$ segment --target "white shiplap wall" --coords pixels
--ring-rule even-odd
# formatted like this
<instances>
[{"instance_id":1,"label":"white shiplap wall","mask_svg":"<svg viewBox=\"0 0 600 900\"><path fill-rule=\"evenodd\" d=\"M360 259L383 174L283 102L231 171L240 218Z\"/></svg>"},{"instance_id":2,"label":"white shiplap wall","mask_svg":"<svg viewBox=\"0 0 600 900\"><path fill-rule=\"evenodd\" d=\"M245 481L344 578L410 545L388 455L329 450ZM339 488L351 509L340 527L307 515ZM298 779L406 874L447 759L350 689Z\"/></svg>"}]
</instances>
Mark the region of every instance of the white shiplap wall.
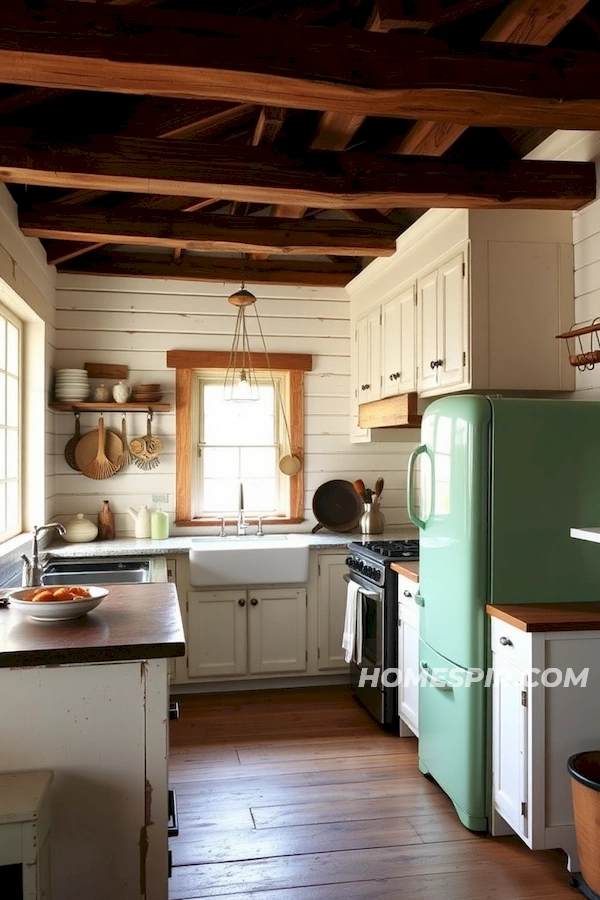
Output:
<instances>
[{"instance_id":1,"label":"white shiplap wall","mask_svg":"<svg viewBox=\"0 0 600 900\"><path fill-rule=\"evenodd\" d=\"M600 316L600 198L573 214L574 272L575 322L586 322ZM528 158L580 161L596 161L597 183L600 189L600 134L595 132L556 132L531 153ZM576 393L580 399L600 400L600 364L593 369L576 373ZM584 349L590 349L590 336L582 338ZM596 341L596 337L600 338L600 334L593 336L593 348L597 350L600 346ZM565 355L568 349L564 346Z\"/></svg>"},{"instance_id":2,"label":"white shiplap wall","mask_svg":"<svg viewBox=\"0 0 600 900\"><path fill-rule=\"evenodd\" d=\"M60 275L57 280L56 309L56 367L80 367L86 362L125 364L130 368L130 382L161 382L165 400L174 405L175 370L165 368L167 349L229 350L232 340L235 312L226 299L240 284L194 283L93 276ZM342 289L280 287L248 284L248 288L258 297L257 308L269 352L295 352L313 354L313 371L305 374L305 490L306 530L313 526L312 497L319 484L336 477L352 481L360 476L369 487L380 474L386 482L382 505L388 525L406 524L406 471L408 456L414 445L415 432L400 442L358 446L349 442L350 378L350 312L347 292ZM165 450L158 468L147 473L131 466L106 481L94 481L70 469L63 457L64 446L72 432L74 421L69 413L56 414L56 436L51 449L56 474L53 512L62 521L79 512L95 517L105 499L110 499L118 534L133 534L133 522L126 509L152 503L152 494L168 494L167 509L173 518L175 482L174 432L175 411L156 415L152 430L163 439ZM127 414L128 437L145 431L145 415L136 413ZM83 431L96 427L96 417L88 412L82 416ZM107 426L120 430L120 416L111 414L106 417ZM251 329L251 349L260 350L260 337ZM172 533L185 533L186 529L172 529Z\"/></svg>"}]
</instances>

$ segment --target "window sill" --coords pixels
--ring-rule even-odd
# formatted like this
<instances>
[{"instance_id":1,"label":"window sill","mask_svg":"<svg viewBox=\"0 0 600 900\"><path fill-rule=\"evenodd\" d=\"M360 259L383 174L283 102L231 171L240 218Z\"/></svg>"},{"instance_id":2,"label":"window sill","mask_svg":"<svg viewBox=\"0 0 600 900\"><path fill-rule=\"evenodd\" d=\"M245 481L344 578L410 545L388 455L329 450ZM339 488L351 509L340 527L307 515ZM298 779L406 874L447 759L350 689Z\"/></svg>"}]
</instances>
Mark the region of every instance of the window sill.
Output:
<instances>
[{"instance_id":1,"label":"window sill","mask_svg":"<svg viewBox=\"0 0 600 900\"><path fill-rule=\"evenodd\" d=\"M222 518L208 518L185 520L187 519L175 520L174 525L181 527L211 527L220 526ZM262 518L262 525L294 525L301 524L306 521L304 518L295 518L274 517L270 518ZM237 518L229 518L225 517L225 525L233 525L237 523ZM246 521L246 525L253 526L258 524L258 519L253 517Z\"/></svg>"}]
</instances>

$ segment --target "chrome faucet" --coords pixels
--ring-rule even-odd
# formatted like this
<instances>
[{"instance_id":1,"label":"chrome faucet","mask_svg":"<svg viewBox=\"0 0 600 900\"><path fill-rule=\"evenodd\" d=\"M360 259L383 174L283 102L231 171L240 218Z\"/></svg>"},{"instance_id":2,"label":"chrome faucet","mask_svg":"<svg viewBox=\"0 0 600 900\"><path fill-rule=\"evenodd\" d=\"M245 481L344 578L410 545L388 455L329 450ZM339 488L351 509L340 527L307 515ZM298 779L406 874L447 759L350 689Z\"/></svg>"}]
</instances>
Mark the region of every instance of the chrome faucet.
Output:
<instances>
[{"instance_id":1,"label":"chrome faucet","mask_svg":"<svg viewBox=\"0 0 600 900\"><path fill-rule=\"evenodd\" d=\"M65 534L65 527L60 523L48 523L48 524L33 527L33 536L31 560L24 554L22 556L23 561L22 580L22 586L38 586L42 584L42 567L39 557L39 549L38 538L41 533L54 528L60 536Z\"/></svg>"},{"instance_id":2,"label":"chrome faucet","mask_svg":"<svg viewBox=\"0 0 600 900\"><path fill-rule=\"evenodd\" d=\"M244 517L244 504L243 485L240 481L239 490L238 517L237 518L237 535L242 536L246 534L247 524Z\"/></svg>"}]
</instances>

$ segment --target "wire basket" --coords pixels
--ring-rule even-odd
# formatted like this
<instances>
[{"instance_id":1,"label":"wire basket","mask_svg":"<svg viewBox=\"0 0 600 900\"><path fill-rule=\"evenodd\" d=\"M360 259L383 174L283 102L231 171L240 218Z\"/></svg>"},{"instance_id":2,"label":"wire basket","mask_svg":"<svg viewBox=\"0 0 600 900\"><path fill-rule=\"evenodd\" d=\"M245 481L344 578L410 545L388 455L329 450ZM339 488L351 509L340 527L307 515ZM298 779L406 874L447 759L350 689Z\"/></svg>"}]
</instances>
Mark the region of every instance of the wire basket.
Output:
<instances>
[{"instance_id":1,"label":"wire basket","mask_svg":"<svg viewBox=\"0 0 600 900\"><path fill-rule=\"evenodd\" d=\"M573 325L569 332L559 336L566 339L570 365L582 371L594 369L596 363L600 363L600 316L588 323L580 323Z\"/></svg>"}]
</instances>

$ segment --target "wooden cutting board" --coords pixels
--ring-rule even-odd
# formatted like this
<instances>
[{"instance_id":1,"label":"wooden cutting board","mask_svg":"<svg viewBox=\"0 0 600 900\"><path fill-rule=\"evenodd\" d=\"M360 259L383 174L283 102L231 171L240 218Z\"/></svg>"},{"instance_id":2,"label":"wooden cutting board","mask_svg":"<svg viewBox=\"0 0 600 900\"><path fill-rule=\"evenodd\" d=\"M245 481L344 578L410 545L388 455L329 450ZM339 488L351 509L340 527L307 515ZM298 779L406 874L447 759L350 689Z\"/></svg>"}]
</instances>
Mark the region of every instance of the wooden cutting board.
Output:
<instances>
[{"instance_id":1,"label":"wooden cutting board","mask_svg":"<svg viewBox=\"0 0 600 900\"><path fill-rule=\"evenodd\" d=\"M75 448L75 460L80 470L89 464L96 457L98 450L98 429L94 429L81 437ZM124 462L123 455L123 444L119 435L112 431L106 429L105 434L105 452L108 459L114 464L121 468Z\"/></svg>"}]
</instances>

